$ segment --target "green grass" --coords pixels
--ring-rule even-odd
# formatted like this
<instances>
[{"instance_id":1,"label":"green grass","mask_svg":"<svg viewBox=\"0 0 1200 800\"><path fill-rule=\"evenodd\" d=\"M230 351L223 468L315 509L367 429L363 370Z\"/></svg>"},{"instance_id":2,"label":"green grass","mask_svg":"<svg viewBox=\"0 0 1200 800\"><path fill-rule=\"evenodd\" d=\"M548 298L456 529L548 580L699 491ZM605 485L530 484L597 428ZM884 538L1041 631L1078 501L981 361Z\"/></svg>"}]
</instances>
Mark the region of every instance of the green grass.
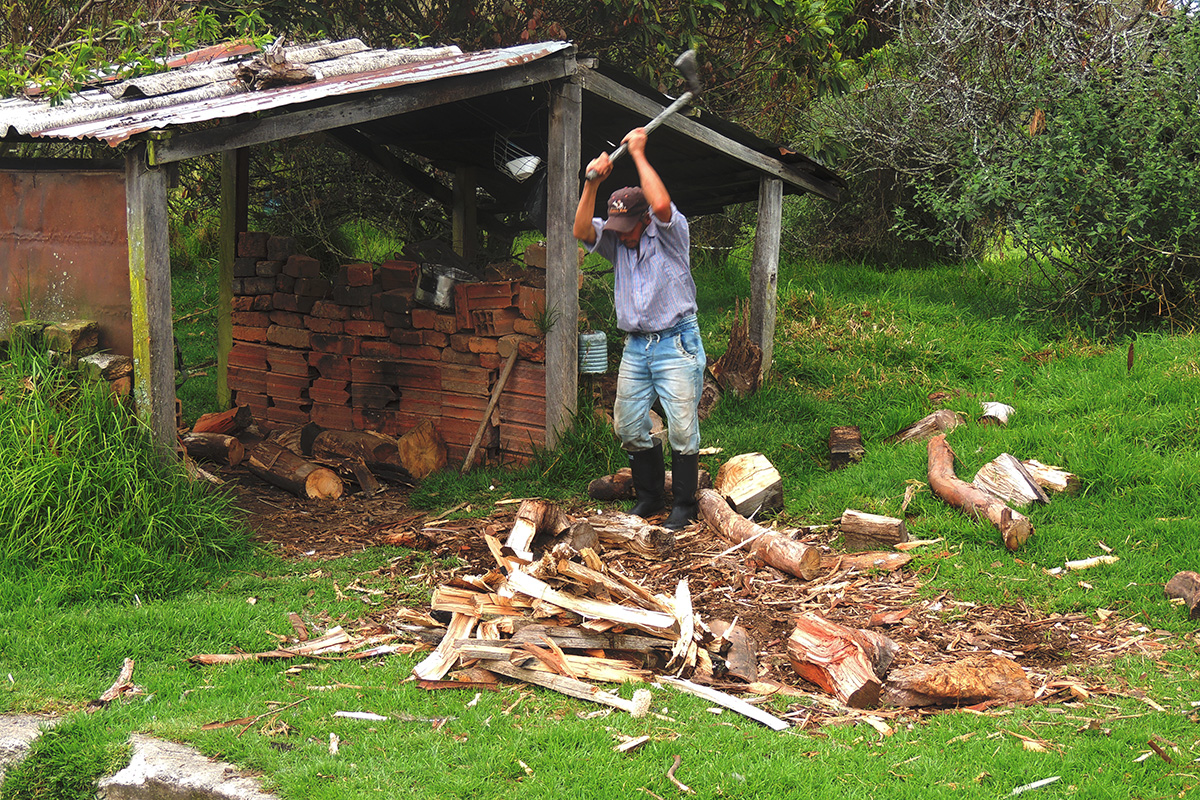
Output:
<instances>
[{"instance_id":1,"label":"green grass","mask_svg":"<svg viewBox=\"0 0 1200 800\"><path fill-rule=\"evenodd\" d=\"M729 456L756 450L768 456L784 477L782 524L827 523L847 508L898 516L907 486L920 488L905 513L912 537L944 539L937 547L913 552L927 592L979 603L1022 602L1047 611L1111 610L1177 636L1179 650L1074 669L1100 690L1087 702L900 717L890 737L854 721L777 734L693 698L656 688L654 709L670 718L634 719L624 714L584 718L598 707L510 683L474 702L472 690L425 692L406 680L416 659L400 655L364 662L309 660L301 672L282 661L195 668L186 661L193 653L270 649L296 611L316 630L401 604L425 608L429 587L412 580L425 556L384 548L326 564L287 564L262 553L195 568L193 585L172 593L64 604L51 576L19 581L0 572L0 710L57 710L71 716L0 789L0 798L85 797L88 790L61 785L64 776L110 770L125 757L130 732L152 732L262 772L270 788L291 799L406 794L416 798L521 798L681 797L665 776L675 754L684 759L676 776L703 797L996 798L1041 778L1061 777L1025 797L1150 798L1187 796L1199 786L1197 715L1200 691L1195 625L1162 596L1162 584L1177 571L1199 567L1196 473L1200 472L1200 336L1138 336L1133 370L1126 369L1127 341L1103 343L1022 314L1005 262L909 271L791 262L781 266L774 371L766 386L748 398L725 397L702 427L704 445L723 448L702 462L711 473ZM1002 452L1059 465L1081 476L1083 492L1026 511L1037 531L1019 552L1008 553L994 530L947 507L928 492L924 444L889 445L884 438L943 404L972 420L949 435L962 479ZM481 469L461 478L449 471L422 482L410 499L415 506L478 516L502 496L581 500L589 480L624 463L610 431L593 421L585 392L579 423L560 448L517 470ZM736 300L749 295L748 266L737 259L697 267L705 348L716 358L727 345ZM829 472L826 442L830 425L860 425L867 453L861 464ZM127 656L137 661L134 681L148 693L87 716L78 710L112 683ZM355 579L388 593L379 609L339 598L334 589ZM1081 573L1048 574L1045 569L1102 552L1103 542L1121 561ZM981 400L1000 400L1018 409L1006 428L976 425ZM604 325L605 276L592 276L583 299ZM611 752L621 736L651 735L646 746L625 756ZM336 718L337 710L374 711L390 719L371 723ZM1140 758L1153 737L1175 761ZM202 724L249 717L255 723L203 732ZM1028 750L1019 735L1044 742L1045 751ZM379 568L404 558L399 578ZM1141 691L1167 710L1161 712L1133 696ZM329 733L341 738L339 755L329 755Z\"/></svg>"}]
</instances>

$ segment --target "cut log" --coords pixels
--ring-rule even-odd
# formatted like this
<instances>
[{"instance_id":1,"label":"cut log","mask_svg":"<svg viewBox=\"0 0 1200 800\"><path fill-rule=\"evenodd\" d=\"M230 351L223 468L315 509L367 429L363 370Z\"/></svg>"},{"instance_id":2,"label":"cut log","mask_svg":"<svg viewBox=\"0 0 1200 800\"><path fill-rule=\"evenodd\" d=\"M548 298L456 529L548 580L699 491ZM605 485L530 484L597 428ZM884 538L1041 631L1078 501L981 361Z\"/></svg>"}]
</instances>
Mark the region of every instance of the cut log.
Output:
<instances>
[{"instance_id":1,"label":"cut log","mask_svg":"<svg viewBox=\"0 0 1200 800\"><path fill-rule=\"evenodd\" d=\"M321 430L311 437L311 443L307 450L313 458L328 462L342 462L353 468L354 464L360 462L373 472L403 483L412 484L413 480L400 455L399 445L396 440L378 433L359 431ZM312 432L306 425L300 432L302 446Z\"/></svg>"},{"instance_id":2,"label":"cut log","mask_svg":"<svg viewBox=\"0 0 1200 800\"><path fill-rule=\"evenodd\" d=\"M1003 453L992 461L980 468L972 480L973 485L1014 506L1023 507L1035 502L1044 504L1049 502L1048 496L1020 461L1008 453Z\"/></svg>"},{"instance_id":3,"label":"cut log","mask_svg":"<svg viewBox=\"0 0 1200 800\"><path fill-rule=\"evenodd\" d=\"M182 444L189 457L199 461L205 461L235 466L241 463L245 455L245 449L241 442L233 436L219 433L195 433L194 431L182 436Z\"/></svg>"},{"instance_id":4,"label":"cut log","mask_svg":"<svg viewBox=\"0 0 1200 800\"><path fill-rule=\"evenodd\" d=\"M246 465L253 474L302 498L315 499L333 499L341 496L344 488L341 478L332 470L319 466L300 457L280 445L264 440L254 447L247 455Z\"/></svg>"},{"instance_id":5,"label":"cut log","mask_svg":"<svg viewBox=\"0 0 1200 800\"><path fill-rule=\"evenodd\" d=\"M940 409L898 431L884 440L888 443L902 443L918 441L925 441L941 433L947 432L964 424L966 420L963 415L948 409Z\"/></svg>"},{"instance_id":6,"label":"cut log","mask_svg":"<svg viewBox=\"0 0 1200 800\"><path fill-rule=\"evenodd\" d=\"M781 510L783 506L782 478L770 461L760 453L747 453L735 456L724 463L718 470L714 487L728 502L730 506L743 516L750 517L761 511L768 512Z\"/></svg>"},{"instance_id":7,"label":"cut log","mask_svg":"<svg viewBox=\"0 0 1200 800\"><path fill-rule=\"evenodd\" d=\"M797 617L794 630L787 643L788 658L797 674L834 695L839 701L853 708L866 708L878 703L883 680L900 647L894 641L873 631L852 629L827 620L809 611Z\"/></svg>"},{"instance_id":8,"label":"cut log","mask_svg":"<svg viewBox=\"0 0 1200 800\"><path fill-rule=\"evenodd\" d=\"M954 662L933 665L919 664L899 669L888 678L881 699L887 705L902 707L969 705L990 701L1022 703L1031 701L1034 697L1034 691L1023 669L1011 659L990 653L971 654Z\"/></svg>"},{"instance_id":9,"label":"cut log","mask_svg":"<svg viewBox=\"0 0 1200 800\"><path fill-rule=\"evenodd\" d=\"M590 517L588 521L602 544L606 547L626 550L651 560L659 561L667 559L673 554L675 546L675 536L673 532L664 528L646 523L642 518L620 512L611 512Z\"/></svg>"},{"instance_id":10,"label":"cut log","mask_svg":"<svg viewBox=\"0 0 1200 800\"><path fill-rule=\"evenodd\" d=\"M1029 459L1021 462L1025 469L1042 488L1067 495L1074 495L1078 493L1081 485L1079 477L1056 466L1051 466L1043 464L1037 460Z\"/></svg>"},{"instance_id":11,"label":"cut log","mask_svg":"<svg viewBox=\"0 0 1200 800\"><path fill-rule=\"evenodd\" d=\"M632 481L632 473L630 468L626 467L619 470L614 474L595 479L589 483L588 490L589 498L602 501L631 500L635 497ZM697 488L711 488L713 484L710 474L702 468L698 472ZM664 490L667 495L672 495L673 489L672 470L666 470Z\"/></svg>"},{"instance_id":12,"label":"cut log","mask_svg":"<svg viewBox=\"0 0 1200 800\"><path fill-rule=\"evenodd\" d=\"M586 549L595 553L601 550L599 539L595 531L587 519L573 521L568 528L558 534L548 543L547 550L557 559L574 559L580 556Z\"/></svg>"},{"instance_id":13,"label":"cut log","mask_svg":"<svg viewBox=\"0 0 1200 800\"><path fill-rule=\"evenodd\" d=\"M513 526L505 544L519 557L527 561L533 561L535 540L542 536L543 542L547 538L556 536L569 528L571 522L560 508L546 500L536 499L525 499L519 506Z\"/></svg>"},{"instance_id":14,"label":"cut log","mask_svg":"<svg viewBox=\"0 0 1200 800\"><path fill-rule=\"evenodd\" d=\"M830 429L828 441L830 456L830 466L831 470L837 470L861 461L865 453L859 428L855 426L835 426Z\"/></svg>"},{"instance_id":15,"label":"cut log","mask_svg":"<svg viewBox=\"0 0 1200 800\"><path fill-rule=\"evenodd\" d=\"M1189 619L1197 619L1200 615L1200 574L1192 571L1180 571L1165 586L1165 596L1172 599L1183 599L1189 610Z\"/></svg>"},{"instance_id":16,"label":"cut log","mask_svg":"<svg viewBox=\"0 0 1200 800\"><path fill-rule=\"evenodd\" d=\"M1028 519L988 493L958 479L954 473L954 454L946 441L945 434L939 434L928 442L928 476L931 489L943 501L976 519L985 518L1001 533L1006 548L1013 552L1019 548L1033 532L1033 527Z\"/></svg>"},{"instance_id":17,"label":"cut log","mask_svg":"<svg viewBox=\"0 0 1200 800\"><path fill-rule=\"evenodd\" d=\"M254 420L249 407L242 405L224 411L205 414L198 418L192 428L192 433L216 433L230 435L236 435L250 426Z\"/></svg>"},{"instance_id":18,"label":"cut log","mask_svg":"<svg viewBox=\"0 0 1200 800\"><path fill-rule=\"evenodd\" d=\"M822 556L820 560L820 569L824 572L835 570L844 572L876 570L888 572L893 571L911 562L913 557L909 553L892 551L874 552L869 551L852 553Z\"/></svg>"},{"instance_id":19,"label":"cut log","mask_svg":"<svg viewBox=\"0 0 1200 800\"><path fill-rule=\"evenodd\" d=\"M850 551L863 551L876 550L909 541L909 537L904 520L868 513L846 508L841 517L839 528L843 536L845 548Z\"/></svg>"},{"instance_id":20,"label":"cut log","mask_svg":"<svg viewBox=\"0 0 1200 800\"><path fill-rule=\"evenodd\" d=\"M401 462L406 470L416 479L422 479L433 473L444 469L447 464L447 451L445 442L431 421L425 420L399 438L397 444Z\"/></svg>"},{"instance_id":21,"label":"cut log","mask_svg":"<svg viewBox=\"0 0 1200 800\"><path fill-rule=\"evenodd\" d=\"M1009 418L1016 411L1013 407L1003 403L995 402L981 402L982 414L977 422L982 425L997 425L1006 426Z\"/></svg>"},{"instance_id":22,"label":"cut log","mask_svg":"<svg viewBox=\"0 0 1200 800\"><path fill-rule=\"evenodd\" d=\"M698 502L701 516L706 523L733 544L740 544L754 538L752 554L757 559L768 565L787 573L807 580L815 576L820 566L820 553L817 549L793 540L756 524L735 512L717 491L709 489L698 491Z\"/></svg>"}]
</instances>

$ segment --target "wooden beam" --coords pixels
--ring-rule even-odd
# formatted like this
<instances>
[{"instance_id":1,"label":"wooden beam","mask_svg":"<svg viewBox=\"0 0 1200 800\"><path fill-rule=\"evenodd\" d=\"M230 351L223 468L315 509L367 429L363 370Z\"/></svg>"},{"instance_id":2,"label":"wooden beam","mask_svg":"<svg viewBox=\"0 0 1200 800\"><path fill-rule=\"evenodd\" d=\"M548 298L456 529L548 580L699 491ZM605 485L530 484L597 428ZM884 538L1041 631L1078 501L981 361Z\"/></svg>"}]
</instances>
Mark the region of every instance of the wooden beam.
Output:
<instances>
[{"instance_id":1,"label":"wooden beam","mask_svg":"<svg viewBox=\"0 0 1200 800\"><path fill-rule=\"evenodd\" d=\"M796 187L834 201L840 200L840 191L835 185L815 178L777 159L772 158L716 132L684 115L674 114L661 124L707 145L749 165L760 171L774 176ZM651 118L663 110L664 106L592 70L581 68L579 72L582 85L585 90Z\"/></svg>"},{"instance_id":2,"label":"wooden beam","mask_svg":"<svg viewBox=\"0 0 1200 800\"><path fill-rule=\"evenodd\" d=\"M473 261L478 250L479 240L479 231L477 213L477 184L474 166L461 164L456 168L453 189L452 220L452 242L454 251L469 263Z\"/></svg>"},{"instance_id":3,"label":"wooden beam","mask_svg":"<svg viewBox=\"0 0 1200 800\"><path fill-rule=\"evenodd\" d=\"M219 249L218 278L218 294L216 312L216 348L217 366L216 383L217 403L220 410L231 407L232 394L228 384L228 356L232 346L232 291L233 271L238 233L238 156L240 151L226 151L221 154Z\"/></svg>"},{"instance_id":4,"label":"wooden beam","mask_svg":"<svg viewBox=\"0 0 1200 800\"><path fill-rule=\"evenodd\" d=\"M555 86L551 94L547 170L547 206L550 210L547 221L547 314L552 323L546 337L546 446L552 450L577 410L578 377L578 317L579 313L577 243L572 230L573 220L568 210L578 205L582 106L582 91L578 84L565 81Z\"/></svg>"},{"instance_id":5,"label":"wooden beam","mask_svg":"<svg viewBox=\"0 0 1200 800\"><path fill-rule=\"evenodd\" d=\"M174 452L176 445L174 351L172 324L167 202L167 170L147 166L147 147L143 143L126 154L127 239L128 237L134 360L134 396L139 417L148 423L155 441L166 451Z\"/></svg>"},{"instance_id":6,"label":"wooden beam","mask_svg":"<svg viewBox=\"0 0 1200 800\"><path fill-rule=\"evenodd\" d=\"M155 142L152 151L152 164L173 162L233 149L341 128L432 107L539 84L569 76L575 72L574 57L548 57L536 61L486 73L478 73L423 82L377 92L362 93L342 102L276 114L272 116L225 124L206 130L177 135L165 141Z\"/></svg>"},{"instance_id":7,"label":"wooden beam","mask_svg":"<svg viewBox=\"0 0 1200 800\"><path fill-rule=\"evenodd\" d=\"M763 176L760 180L758 215L751 270L751 304L749 328L751 340L761 348L762 358L759 379L760 386L765 381L770 371L773 355L773 344L776 321L778 272L781 234L783 192L781 179Z\"/></svg>"}]
</instances>

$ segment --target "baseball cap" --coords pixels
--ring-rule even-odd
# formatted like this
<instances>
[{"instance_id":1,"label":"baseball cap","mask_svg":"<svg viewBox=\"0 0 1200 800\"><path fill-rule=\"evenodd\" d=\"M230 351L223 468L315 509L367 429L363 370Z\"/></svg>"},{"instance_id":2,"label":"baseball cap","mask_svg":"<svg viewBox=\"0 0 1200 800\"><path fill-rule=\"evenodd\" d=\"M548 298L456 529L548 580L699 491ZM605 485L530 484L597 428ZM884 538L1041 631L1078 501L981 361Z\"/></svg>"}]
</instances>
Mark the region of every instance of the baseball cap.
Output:
<instances>
[{"instance_id":1,"label":"baseball cap","mask_svg":"<svg viewBox=\"0 0 1200 800\"><path fill-rule=\"evenodd\" d=\"M630 232L650 209L643 191L640 187L625 187L612 193L608 201L608 212L604 229L622 233Z\"/></svg>"}]
</instances>

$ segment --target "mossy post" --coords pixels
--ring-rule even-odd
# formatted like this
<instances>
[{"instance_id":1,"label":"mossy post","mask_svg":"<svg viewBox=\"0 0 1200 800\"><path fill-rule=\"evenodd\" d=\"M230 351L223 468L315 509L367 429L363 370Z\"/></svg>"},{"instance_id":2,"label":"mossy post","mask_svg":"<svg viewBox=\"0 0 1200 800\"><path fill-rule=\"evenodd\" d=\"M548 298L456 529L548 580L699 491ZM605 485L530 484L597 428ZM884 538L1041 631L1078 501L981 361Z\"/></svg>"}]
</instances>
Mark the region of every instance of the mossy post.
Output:
<instances>
[{"instance_id":1,"label":"mossy post","mask_svg":"<svg viewBox=\"0 0 1200 800\"><path fill-rule=\"evenodd\" d=\"M146 144L140 144L126 155L127 234L129 255L134 367L134 396L139 417L148 424L155 441L166 450L174 451L176 443L175 408L174 346L171 310L171 283L169 255L166 168L149 167Z\"/></svg>"}]
</instances>

